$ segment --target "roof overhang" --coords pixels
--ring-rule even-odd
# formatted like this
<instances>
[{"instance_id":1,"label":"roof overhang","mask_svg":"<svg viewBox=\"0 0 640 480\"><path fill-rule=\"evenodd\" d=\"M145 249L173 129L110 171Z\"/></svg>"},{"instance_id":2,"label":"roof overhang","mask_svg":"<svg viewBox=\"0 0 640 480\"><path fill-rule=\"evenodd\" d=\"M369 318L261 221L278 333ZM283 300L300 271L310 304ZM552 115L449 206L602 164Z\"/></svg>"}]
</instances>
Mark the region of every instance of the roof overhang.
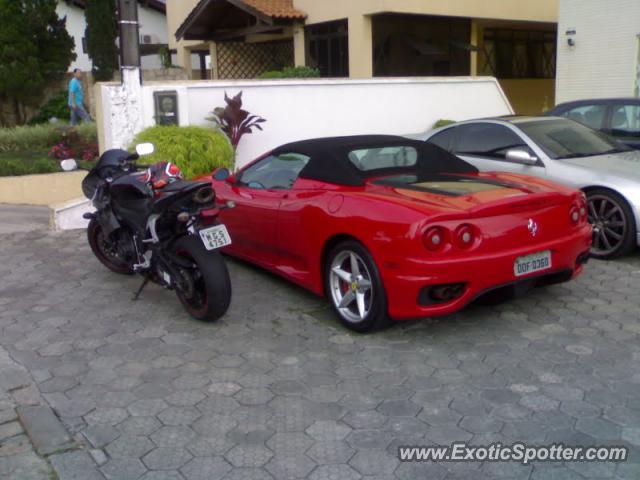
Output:
<instances>
[{"instance_id":1,"label":"roof overhang","mask_svg":"<svg viewBox=\"0 0 640 480\"><path fill-rule=\"evenodd\" d=\"M292 25L295 21L304 19L303 14L297 12L293 15L271 15L243 0L201 0L188 16L175 33L177 40L229 41L255 34L276 33L280 32L284 27Z\"/></svg>"}]
</instances>

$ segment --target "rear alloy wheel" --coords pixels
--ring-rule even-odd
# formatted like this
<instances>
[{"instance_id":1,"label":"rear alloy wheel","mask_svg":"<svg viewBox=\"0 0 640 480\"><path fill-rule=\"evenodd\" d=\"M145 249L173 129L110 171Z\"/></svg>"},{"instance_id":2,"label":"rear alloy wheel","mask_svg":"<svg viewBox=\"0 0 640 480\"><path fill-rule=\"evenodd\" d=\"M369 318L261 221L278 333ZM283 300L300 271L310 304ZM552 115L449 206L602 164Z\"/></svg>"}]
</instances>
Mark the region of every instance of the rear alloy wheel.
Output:
<instances>
[{"instance_id":1,"label":"rear alloy wheel","mask_svg":"<svg viewBox=\"0 0 640 480\"><path fill-rule=\"evenodd\" d=\"M376 266L369 252L361 245L354 241L346 241L337 246L329 253L325 268L325 279L327 295L335 311L345 326L350 329L361 333L376 330L382 328L388 324L386 295Z\"/></svg>"},{"instance_id":2,"label":"rear alloy wheel","mask_svg":"<svg viewBox=\"0 0 640 480\"><path fill-rule=\"evenodd\" d=\"M593 242L591 250L592 257L606 259L615 258L629 253L633 250L636 231L632 212L624 198L612 191L600 189L587 192L588 210L588 220L593 226Z\"/></svg>"},{"instance_id":3,"label":"rear alloy wheel","mask_svg":"<svg viewBox=\"0 0 640 480\"><path fill-rule=\"evenodd\" d=\"M176 294L186 310L195 319L208 322L213 322L225 314L230 304L232 292L229 274L225 263L219 251L207 251L199 237L194 236L185 236L176 241L175 248L176 254L192 262L192 268L179 267L182 278L180 288L176 288Z\"/></svg>"}]
</instances>

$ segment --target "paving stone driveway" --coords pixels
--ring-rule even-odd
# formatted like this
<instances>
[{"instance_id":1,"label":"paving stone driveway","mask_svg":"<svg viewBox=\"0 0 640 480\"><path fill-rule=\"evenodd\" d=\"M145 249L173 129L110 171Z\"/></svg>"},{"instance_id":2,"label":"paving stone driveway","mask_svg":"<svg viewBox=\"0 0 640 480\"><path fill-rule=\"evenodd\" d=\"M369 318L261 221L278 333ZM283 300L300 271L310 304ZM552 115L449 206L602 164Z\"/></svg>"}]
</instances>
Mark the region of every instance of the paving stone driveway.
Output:
<instances>
[{"instance_id":1,"label":"paving stone driveway","mask_svg":"<svg viewBox=\"0 0 640 480\"><path fill-rule=\"evenodd\" d=\"M245 265L229 261L234 288L232 308L222 321L211 325L194 322L186 316L173 293L151 286L137 303L130 300L139 279L118 276L103 269L91 255L82 233L35 232L0 236L0 343L15 361L27 368L44 400L53 407L77 442L77 448L47 457L61 479L277 479L343 480L358 479L521 479L640 478L640 256L614 262L591 262L578 282L537 290L526 298L493 307L474 306L446 319L405 324L375 335L357 336L341 328L320 300L276 278ZM535 444L562 442L568 445L627 445L633 460L622 464L538 464L527 466L509 463L441 464L400 463L396 458L398 445L447 444L456 440L478 444L524 442Z\"/></svg>"}]
</instances>

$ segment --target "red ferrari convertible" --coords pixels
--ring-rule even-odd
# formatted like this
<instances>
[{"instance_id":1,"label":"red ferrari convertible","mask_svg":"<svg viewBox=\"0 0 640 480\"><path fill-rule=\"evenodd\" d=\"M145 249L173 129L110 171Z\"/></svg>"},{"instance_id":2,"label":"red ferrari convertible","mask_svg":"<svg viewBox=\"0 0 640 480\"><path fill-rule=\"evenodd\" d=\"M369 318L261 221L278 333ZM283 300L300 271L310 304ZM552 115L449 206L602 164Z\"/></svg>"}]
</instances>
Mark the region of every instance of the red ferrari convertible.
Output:
<instances>
[{"instance_id":1,"label":"red ferrari convertible","mask_svg":"<svg viewBox=\"0 0 640 480\"><path fill-rule=\"evenodd\" d=\"M220 219L228 227L233 243L225 249L227 253L261 266L329 299L339 318L348 328L362 332L382 327L389 319L402 319L451 314L485 293L524 291L536 285L567 281L579 274L588 257L592 238L583 193L538 178L506 173L479 173L476 168L434 145L393 136L356 136L299 141L275 149L233 175L226 169L214 171L213 182L219 203L234 201L236 208L221 210Z\"/></svg>"}]
</instances>

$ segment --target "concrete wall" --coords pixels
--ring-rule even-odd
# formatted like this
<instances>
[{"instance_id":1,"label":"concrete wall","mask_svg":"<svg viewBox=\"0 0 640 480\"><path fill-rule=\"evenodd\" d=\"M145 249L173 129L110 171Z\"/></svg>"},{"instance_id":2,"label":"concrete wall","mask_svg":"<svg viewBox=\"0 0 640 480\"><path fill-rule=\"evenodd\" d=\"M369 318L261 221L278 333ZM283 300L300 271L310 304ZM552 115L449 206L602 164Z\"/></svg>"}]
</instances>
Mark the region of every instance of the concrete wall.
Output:
<instances>
[{"instance_id":1,"label":"concrete wall","mask_svg":"<svg viewBox=\"0 0 640 480\"><path fill-rule=\"evenodd\" d=\"M555 105L554 101L555 95L555 79L500 79L499 82L510 101L516 114L523 115L538 115L551 108Z\"/></svg>"},{"instance_id":2,"label":"concrete wall","mask_svg":"<svg viewBox=\"0 0 640 480\"><path fill-rule=\"evenodd\" d=\"M197 56L191 54L191 49L198 48L208 50L208 44L197 41L187 41L183 40L177 41L175 33L187 17L199 2L199 0L166 0L167 12L167 28L169 40L169 48L177 51L176 61L179 66L189 71L191 77L191 70L195 70L199 68L199 60Z\"/></svg>"},{"instance_id":3,"label":"concrete wall","mask_svg":"<svg viewBox=\"0 0 640 480\"><path fill-rule=\"evenodd\" d=\"M486 77L345 80L199 82L145 83L142 89L142 127L154 125L153 93L157 91L177 90L179 101L179 118L182 125L211 125L205 119L215 107L224 105L224 94L234 95L243 90L244 108L267 119L263 132L258 131L243 138L238 151L237 163L240 167L268 150L287 142L314 137L378 133L385 134L401 134L416 133L427 130L439 119L463 120L473 118L514 113L495 79ZM101 84L103 110L98 123L102 149L128 145L134 136L125 134L124 124L131 122L125 111L121 111L120 93L114 91L115 85ZM109 103L117 99L119 104Z\"/></svg>"},{"instance_id":4,"label":"concrete wall","mask_svg":"<svg viewBox=\"0 0 640 480\"><path fill-rule=\"evenodd\" d=\"M165 15L153 9L139 5L138 10L140 29L140 35L149 34L154 35L158 43L168 45L169 37L167 27L167 20ZM158 54L141 56L141 65L143 70L150 69L158 69L162 68L162 62Z\"/></svg>"},{"instance_id":5,"label":"concrete wall","mask_svg":"<svg viewBox=\"0 0 640 480\"><path fill-rule=\"evenodd\" d=\"M371 15L384 13L396 13L443 16L483 19L555 23L557 20L558 0L451 0L447 1L437 0L350 0L346 2L342 0L294 0L294 6L308 14L306 25L334 20L347 18L349 23L350 77L355 78L370 78L372 73ZM302 58L304 43L299 41L296 45L296 58Z\"/></svg>"},{"instance_id":6,"label":"concrete wall","mask_svg":"<svg viewBox=\"0 0 640 480\"><path fill-rule=\"evenodd\" d=\"M555 106L555 79L549 78L512 78L510 79L500 79L499 81L515 112L522 115L537 115ZM475 26L475 37L472 32L472 44L478 45L481 49L485 48L484 41L485 29L491 28L536 31L555 31L557 26L552 23L507 21L501 20L475 20L472 25ZM480 53L476 55L476 75L493 75L493 71L487 67L484 54Z\"/></svg>"},{"instance_id":7,"label":"concrete wall","mask_svg":"<svg viewBox=\"0 0 640 480\"><path fill-rule=\"evenodd\" d=\"M558 103L573 100L591 98L601 98L617 96L632 96L636 87L639 49L640 19L640 0L560 0L559 21L558 60L556 88L557 92L556 99ZM574 47L568 45L566 31L575 28L576 34L571 37L576 42Z\"/></svg>"},{"instance_id":8,"label":"concrete wall","mask_svg":"<svg viewBox=\"0 0 640 480\"><path fill-rule=\"evenodd\" d=\"M87 172L65 172L60 173L4 177L0 178L0 203L34 205L49 205L66 201L83 196L81 188L81 183Z\"/></svg>"},{"instance_id":9,"label":"concrete wall","mask_svg":"<svg viewBox=\"0 0 640 480\"><path fill-rule=\"evenodd\" d=\"M556 22L557 16L558 0L450 0L446 1L438 0L338 0L294 0L294 6L308 15L306 23L311 24L355 16L370 15L380 13L402 13L453 16L469 18L482 18L550 22Z\"/></svg>"}]
</instances>

